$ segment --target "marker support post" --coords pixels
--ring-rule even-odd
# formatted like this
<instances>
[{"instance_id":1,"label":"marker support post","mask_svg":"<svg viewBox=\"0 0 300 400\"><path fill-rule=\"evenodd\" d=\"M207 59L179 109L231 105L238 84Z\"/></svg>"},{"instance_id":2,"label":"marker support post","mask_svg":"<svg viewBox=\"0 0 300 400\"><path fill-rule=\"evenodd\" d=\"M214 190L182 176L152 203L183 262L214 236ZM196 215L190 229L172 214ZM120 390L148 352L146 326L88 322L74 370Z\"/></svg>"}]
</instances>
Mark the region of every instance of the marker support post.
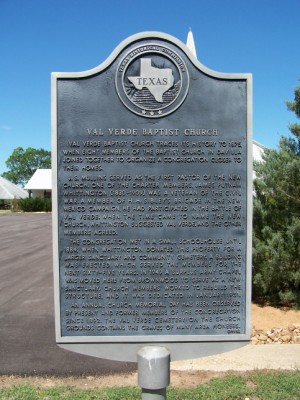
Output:
<instances>
[{"instance_id":1,"label":"marker support post","mask_svg":"<svg viewBox=\"0 0 300 400\"><path fill-rule=\"evenodd\" d=\"M138 383L142 389L142 400L166 400L166 388L170 382L170 353L166 348L158 346L145 346L139 350L137 354L138 366Z\"/></svg>"}]
</instances>

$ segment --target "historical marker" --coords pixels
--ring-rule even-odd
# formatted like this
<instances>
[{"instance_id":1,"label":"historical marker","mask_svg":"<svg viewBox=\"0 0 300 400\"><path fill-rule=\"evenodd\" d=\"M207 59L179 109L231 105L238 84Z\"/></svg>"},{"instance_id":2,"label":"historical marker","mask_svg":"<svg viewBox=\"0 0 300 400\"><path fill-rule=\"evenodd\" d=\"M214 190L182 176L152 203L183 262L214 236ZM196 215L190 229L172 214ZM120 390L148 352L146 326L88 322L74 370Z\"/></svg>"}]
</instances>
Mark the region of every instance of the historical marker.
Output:
<instances>
[{"instance_id":1,"label":"historical marker","mask_svg":"<svg viewBox=\"0 0 300 400\"><path fill-rule=\"evenodd\" d=\"M249 310L250 306L252 160L251 116L252 102L251 74L224 74L212 71L200 64L183 44L169 35L151 32L133 36L119 45L109 58L97 68L79 73L53 73L52 78L54 261L55 265L56 329L57 342L66 349L108 358L133 360L138 348L147 343L163 344L171 350L172 359L195 357L241 346L250 339Z\"/></svg>"}]
</instances>

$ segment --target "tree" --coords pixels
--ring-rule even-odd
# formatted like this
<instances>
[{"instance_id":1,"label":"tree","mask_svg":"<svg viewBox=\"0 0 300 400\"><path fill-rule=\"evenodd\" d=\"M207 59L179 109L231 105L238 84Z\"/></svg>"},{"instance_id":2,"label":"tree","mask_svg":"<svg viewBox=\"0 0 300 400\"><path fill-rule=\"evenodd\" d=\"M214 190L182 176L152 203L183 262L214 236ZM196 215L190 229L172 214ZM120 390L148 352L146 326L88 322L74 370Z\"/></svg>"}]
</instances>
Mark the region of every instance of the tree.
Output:
<instances>
[{"instance_id":1,"label":"tree","mask_svg":"<svg viewBox=\"0 0 300 400\"><path fill-rule=\"evenodd\" d=\"M296 123L289 126L291 137L281 137L278 150L266 150L261 163L255 163L254 168L256 172L257 178L254 182L255 193L254 200L253 231L253 297L262 297L279 303L300 305L300 168L300 125ZM296 116L300 119L300 87L296 87L295 92L295 100L286 102L288 109L295 112Z\"/></svg>"},{"instance_id":2,"label":"tree","mask_svg":"<svg viewBox=\"0 0 300 400\"><path fill-rule=\"evenodd\" d=\"M7 179L16 184L25 185L32 176L36 169L41 168L51 168L51 152L43 149L35 149L30 147L25 150L21 147L17 147L6 161L6 165L9 171L3 173L2 176Z\"/></svg>"}]
</instances>

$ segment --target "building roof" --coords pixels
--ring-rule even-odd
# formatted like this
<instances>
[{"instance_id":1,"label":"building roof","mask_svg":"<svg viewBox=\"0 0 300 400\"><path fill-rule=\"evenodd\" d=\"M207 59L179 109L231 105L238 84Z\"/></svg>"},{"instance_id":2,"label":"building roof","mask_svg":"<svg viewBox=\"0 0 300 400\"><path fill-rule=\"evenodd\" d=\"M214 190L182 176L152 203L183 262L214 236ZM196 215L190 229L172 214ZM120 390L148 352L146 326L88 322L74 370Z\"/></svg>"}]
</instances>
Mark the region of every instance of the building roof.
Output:
<instances>
[{"instance_id":1,"label":"building roof","mask_svg":"<svg viewBox=\"0 0 300 400\"><path fill-rule=\"evenodd\" d=\"M31 178L25 186L25 189L30 190L52 190L52 170L50 169L37 169Z\"/></svg>"},{"instance_id":2,"label":"building roof","mask_svg":"<svg viewBox=\"0 0 300 400\"><path fill-rule=\"evenodd\" d=\"M28 192L6 179L0 176L0 199L3 200L8 200L16 198L24 198L28 197Z\"/></svg>"},{"instance_id":3,"label":"building roof","mask_svg":"<svg viewBox=\"0 0 300 400\"><path fill-rule=\"evenodd\" d=\"M263 161L263 160L262 156L265 150L265 146L264 146L258 142L254 140L253 141L253 160L255 161L259 161L259 162Z\"/></svg>"}]
</instances>

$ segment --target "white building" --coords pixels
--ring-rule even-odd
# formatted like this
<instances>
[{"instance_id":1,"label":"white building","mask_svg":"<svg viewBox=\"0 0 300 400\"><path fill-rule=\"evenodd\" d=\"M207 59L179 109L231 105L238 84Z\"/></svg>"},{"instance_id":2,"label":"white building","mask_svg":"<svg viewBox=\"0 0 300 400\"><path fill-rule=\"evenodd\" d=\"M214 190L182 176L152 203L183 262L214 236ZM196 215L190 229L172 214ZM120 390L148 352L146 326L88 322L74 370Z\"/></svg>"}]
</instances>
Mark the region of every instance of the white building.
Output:
<instances>
[{"instance_id":1,"label":"white building","mask_svg":"<svg viewBox=\"0 0 300 400\"><path fill-rule=\"evenodd\" d=\"M51 198L52 186L52 170L50 169L37 169L31 178L28 182L25 187L25 189L29 191L29 196L32 197L36 197Z\"/></svg>"},{"instance_id":2,"label":"white building","mask_svg":"<svg viewBox=\"0 0 300 400\"><path fill-rule=\"evenodd\" d=\"M253 141L253 160L256 161L262 162L263 160L263 158L262 158L265 148L265 146L261 145L261 144L254 140Z\"/></svg>"}]
</instances>

